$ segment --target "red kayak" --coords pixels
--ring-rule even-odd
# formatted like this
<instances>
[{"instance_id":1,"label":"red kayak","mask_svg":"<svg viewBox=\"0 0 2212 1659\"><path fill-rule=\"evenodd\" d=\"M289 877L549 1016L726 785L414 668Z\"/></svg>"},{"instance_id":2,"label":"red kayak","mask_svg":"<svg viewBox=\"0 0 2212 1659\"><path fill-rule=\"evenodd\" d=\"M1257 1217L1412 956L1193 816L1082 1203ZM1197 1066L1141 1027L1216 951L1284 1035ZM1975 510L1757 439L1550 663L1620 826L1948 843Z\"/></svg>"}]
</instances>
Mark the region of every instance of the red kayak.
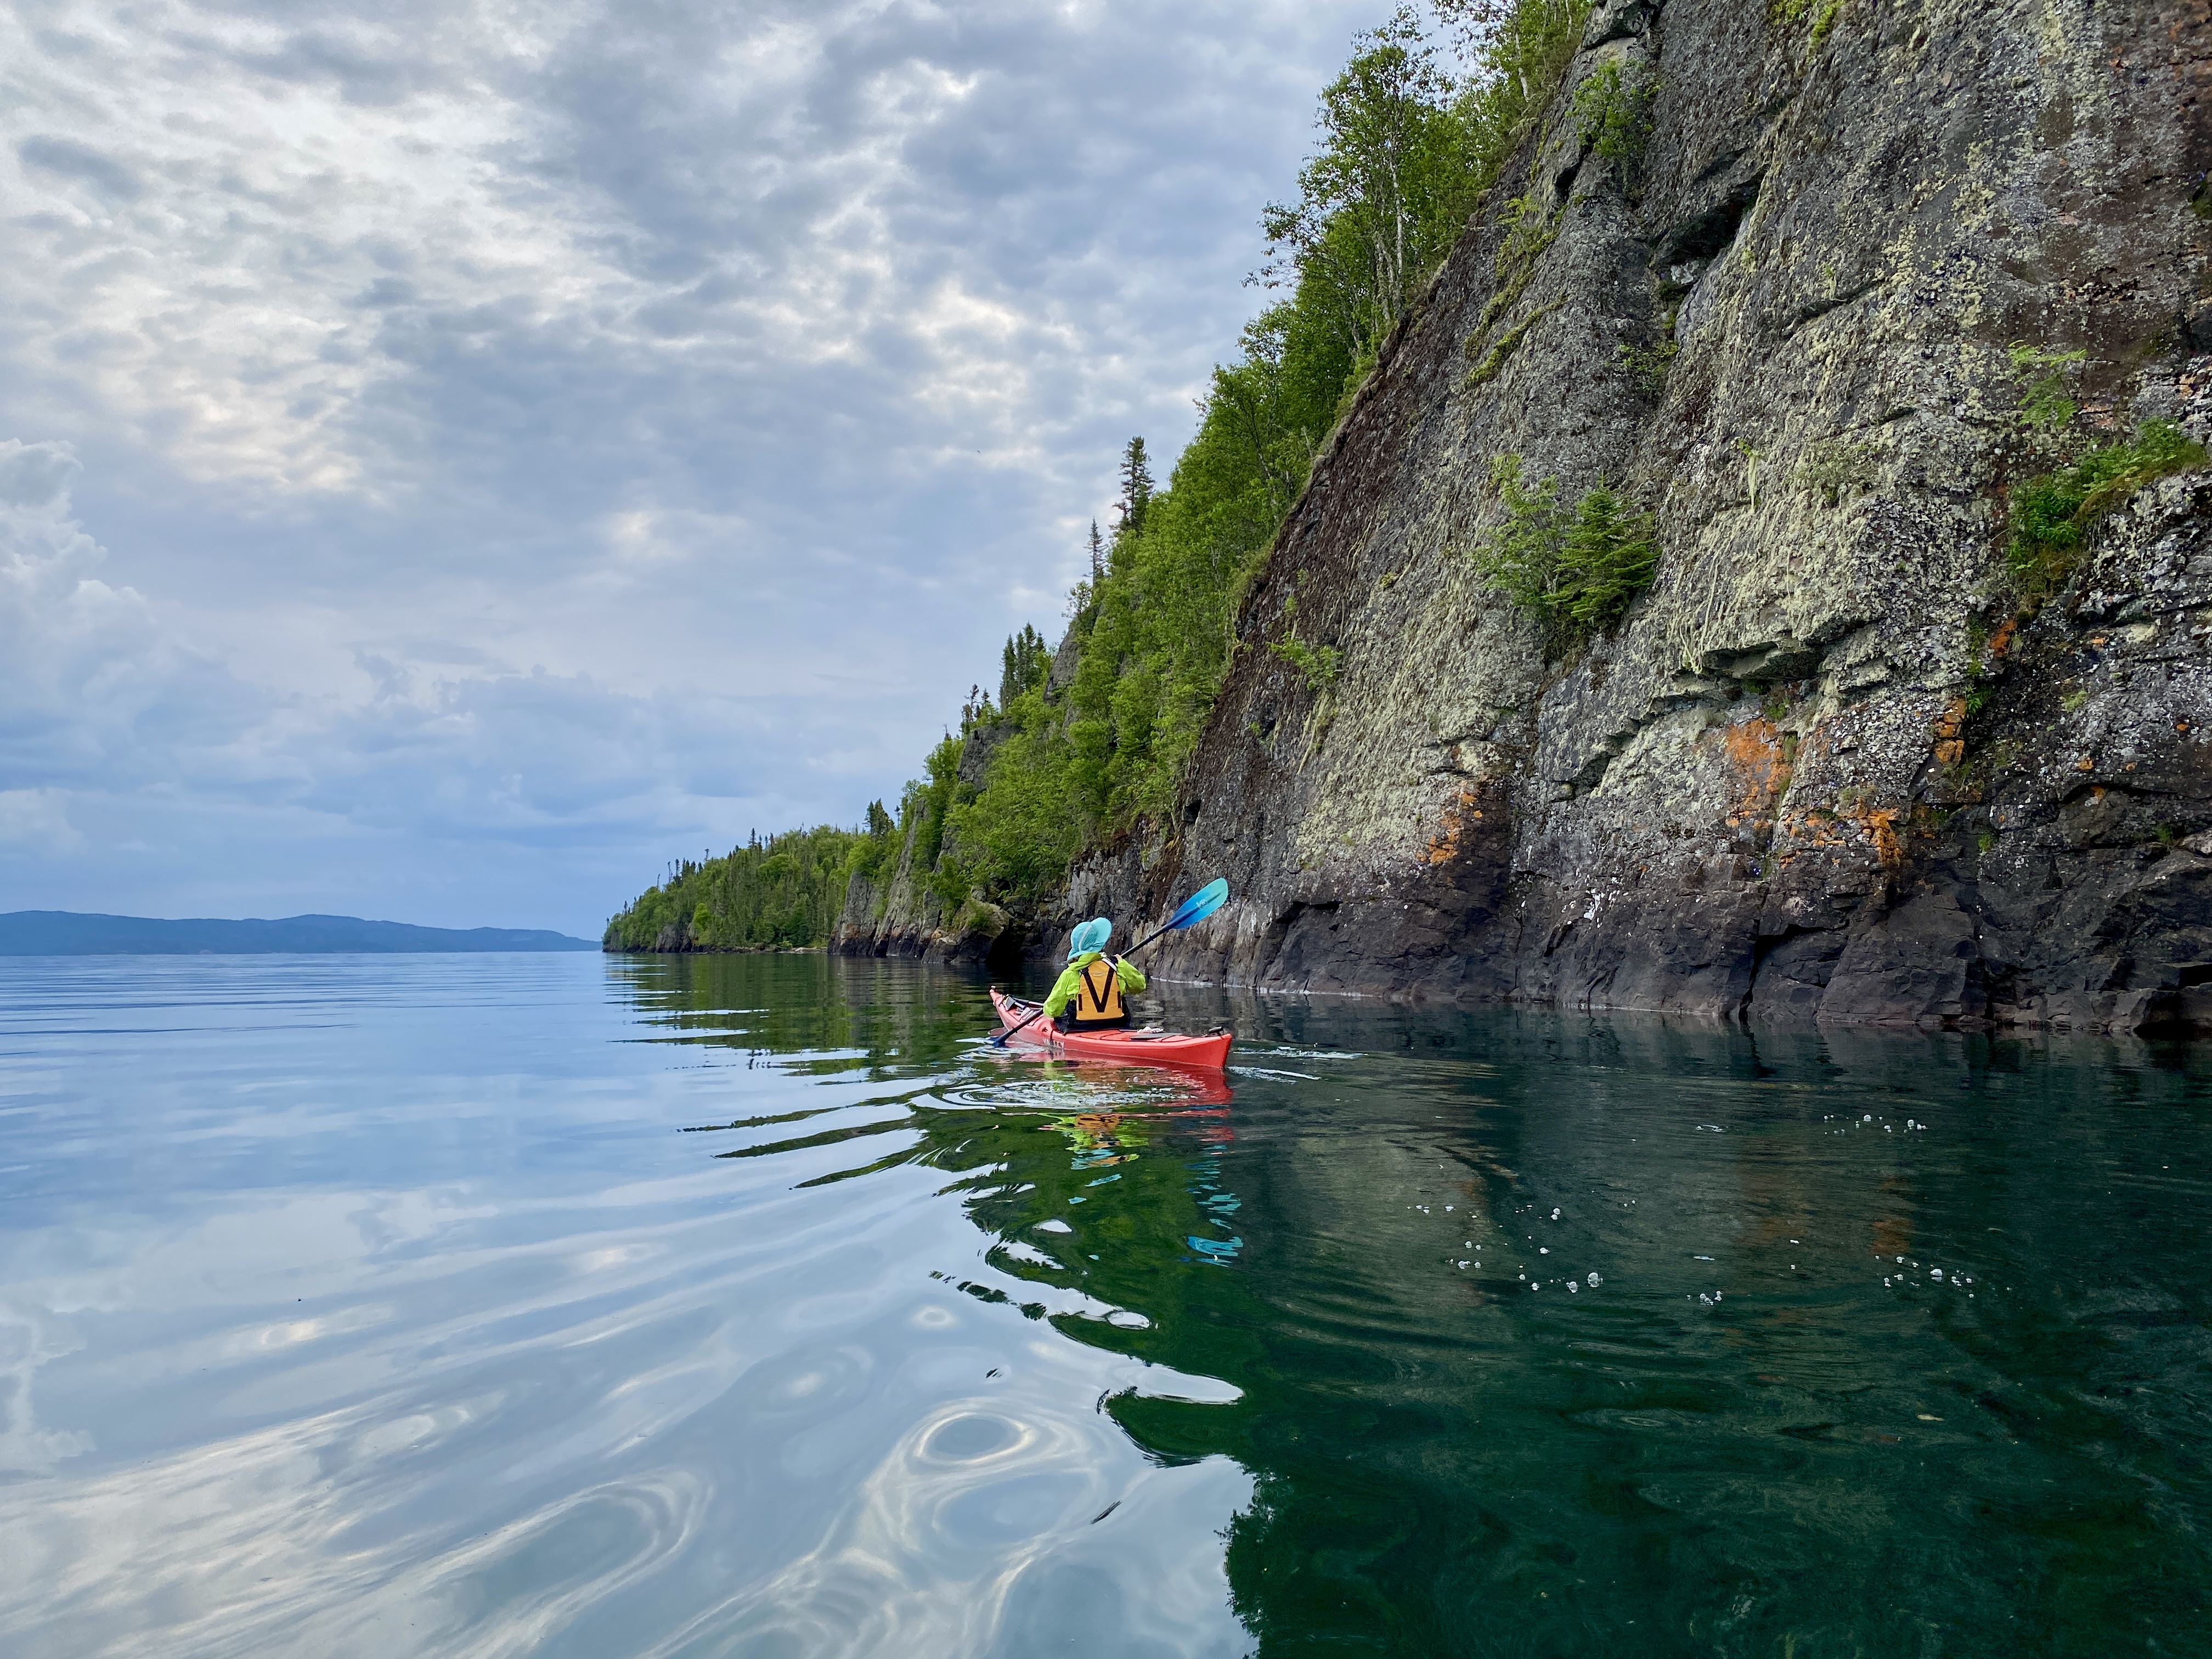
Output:
<instances>
[{"instance_id":1,"label":"red kayak","mask_svg":"<svg viewBox=\"0 0 2212 1659\"><path fill-rule=\"evenodd\" d=\"M1039 1018L1011 1037L1012 1045L1039 1050L1053 1056L1114 1060L1127 1064L1164 1064L1219 1070L1224 1066L1234 1036L1225 1029L1197 1036L1133 1028L1117 1028L1091 1032L1061 1032L1048 1018ZM1013 998L994 988L989 994L1004 1027L1015 1027L1037 1012L1038 1004Z\"/></svg>"}]
</instances>

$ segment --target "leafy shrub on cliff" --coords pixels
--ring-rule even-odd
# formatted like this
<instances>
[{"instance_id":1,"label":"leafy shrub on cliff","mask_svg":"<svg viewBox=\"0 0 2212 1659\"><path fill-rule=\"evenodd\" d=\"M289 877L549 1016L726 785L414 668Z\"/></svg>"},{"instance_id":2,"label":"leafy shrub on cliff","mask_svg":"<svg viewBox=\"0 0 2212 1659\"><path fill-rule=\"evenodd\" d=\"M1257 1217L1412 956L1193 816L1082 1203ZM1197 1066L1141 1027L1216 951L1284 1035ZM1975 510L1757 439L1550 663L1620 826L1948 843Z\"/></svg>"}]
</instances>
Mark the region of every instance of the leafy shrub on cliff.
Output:
<instances>
[{"instance_id":1,"label":"leafy shrub on cliff","mask_svg":"<svg viewBox=\"0 0 2212 1659\"><path fill-rule=\"evenodd\" d=\"M2086 349L2056 351L2016 341L2008 348L2008 360L2020 387L2020 417L2025 424L2042 431L2053 431L2071 422L2078 407L2069 393L2069 386L2087 360Z\"/></svg>"},{"instance_id":2,"label":"leafy shrub on cliff","mask_svg":"<svg viewBox=\"0 0 2212 1659\"><path fill-rule=\"evenodd\" d=\"M2065 469L2022 483L2013 493L2008 556L2011 568L2028 599L2039 598L2063 584L2078 561L2094 524L2136 491L2159 478L2207 465L2207 451L2171 421L2145 422L2131 441L2097 448Z\"/></svg>"},{"instance_id":3,"label":"leafy shrub on cliff","mask_svg":"<svg viewBox=\"0 0 2212 1659\"><path fill-rule=\"evenodd\" d=\"M1816 46L1823 41L1837 21L1844 0L1770 0L1770 14L1777 21L1793 25L1810 19L1810 41Z\"/></svg>"},{"instance_id":4,"label":"leafy shrub on cliff","mask_svg":"<svg viewBox=\"0 0 2212 1659\"><path fill-rule=\"evenodd\" d=\"M1532 486L1523 481L1522 457L1508 454L1494 462L1492 483L1504 512L1504 520L1480 540L1472 555L1484 580L1546 625L1548 646L1566 648L1615 622L1650 580L1659 558L1654 520L1604 483L1587 491L1571 508L1559 500L1555 478Z\"/></svg>"},{"instance_id":5,"label":"leafy shrub on cliff","mask_svg":"<svg viewBox=\"0 0 2212 1659\"><path fill-rule=\"evenodd\" d=\"M1572 106L1579 138L1607 168L1624 193L1634 194L1638 170L1653 125L1653 106L1657 89L1656 73L1625 71L1619 63L1607 63L1576 88Z\"/></svg>"},{"instance_id":6,"label":"leafy shrub on cliff","mask_svg":"<svg viewBox=\"0 0 2212 1659\"><path fill-rule=\"evenodd\" d=\"M692 945L702 950L813 947L828 942L843 900L854 855L872 839L868 834L824 826L775 835L763 843L757 836L721 857L678 864L665 882L648 890L609 921L606 940L622 951L652 951L678 927L688 925ZM879 802L871 814L884 812Z\"/></svg>"},{"instance_id":7,"label":"leafy shrub on cliff","mask_svg":"<svg viewBox=\"0 0 2212 1659\"><path fill-rule=\"evenodd\" d=\"M1672 365L1680 349L1671 335L1672 318L1668 318L1668 331L1650 348L1626 342L1617 348L1616 360L1623 372L1643 395L1656 399L1663 396Z\"/></svg>"},{"instance_id":8,"label":"leafy shrub on cliff","mask_svg":"<svg viewBox=\"0 0 2212 1659\"><path fill-rule=\"evenodd\" d=\"M1299 672L1308 690L1318 695L1334 688L1341 667L1341 653L1336 647L1326 645L1314 646L1294 634L1270 646L1270 652L1290 662Z\"/></svg>"}]
</instances>

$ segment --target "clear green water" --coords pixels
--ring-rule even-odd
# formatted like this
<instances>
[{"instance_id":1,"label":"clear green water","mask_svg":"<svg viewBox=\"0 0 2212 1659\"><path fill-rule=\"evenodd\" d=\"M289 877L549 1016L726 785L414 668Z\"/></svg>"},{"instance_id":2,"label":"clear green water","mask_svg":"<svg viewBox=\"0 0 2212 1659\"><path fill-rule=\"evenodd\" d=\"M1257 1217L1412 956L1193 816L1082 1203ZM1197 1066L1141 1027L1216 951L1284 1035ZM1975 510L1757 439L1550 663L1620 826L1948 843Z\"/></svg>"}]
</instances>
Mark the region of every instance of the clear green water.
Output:
<instances>
[{"instance_id":1,"label":"clear green water","mask_svg":"<svg viewBox=\"0 0 2212 1659\"><path fill-rule=\"evenodd\" d=\"M2111 1043L1850 1032L1747 1035L1670 1024L1163 993L1174 1024L1234 1023L1241 1043L1225 1087L1164 1073L1042 1064L989 1053L981 982L902 964L802 957L621 961L559 957L55 959L0 963L0 1651L10 1655L2012 1655L2212 1653L2211 1053Z\"/></svg>"}]
</instances>

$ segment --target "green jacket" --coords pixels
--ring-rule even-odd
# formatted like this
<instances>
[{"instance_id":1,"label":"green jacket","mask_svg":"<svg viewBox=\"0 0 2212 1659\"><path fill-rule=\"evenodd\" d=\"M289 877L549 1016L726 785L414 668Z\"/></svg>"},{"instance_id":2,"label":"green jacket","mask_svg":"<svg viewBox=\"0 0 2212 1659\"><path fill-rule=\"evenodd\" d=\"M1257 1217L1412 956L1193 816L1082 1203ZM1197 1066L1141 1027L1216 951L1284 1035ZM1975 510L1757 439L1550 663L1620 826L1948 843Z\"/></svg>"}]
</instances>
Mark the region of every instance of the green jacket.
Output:
<instances>
[{"instance_id":1,"label":"green jacket","mask_svg":"<svg viewBox=\"0 0 2212 1659\"><path fill-rule=\"evenodd\" d=\"M1093 951L1074 958L1064 970L1042 1006L1046 1018L1056 1018L1062 1014L1077 994L1080 969L1101 960L1103 953ZM1125 959L1117 959L1114 964L1115 975L1124 996L1144 992L1148 983L1143 973Z\"/></svg>"}]
</instances>

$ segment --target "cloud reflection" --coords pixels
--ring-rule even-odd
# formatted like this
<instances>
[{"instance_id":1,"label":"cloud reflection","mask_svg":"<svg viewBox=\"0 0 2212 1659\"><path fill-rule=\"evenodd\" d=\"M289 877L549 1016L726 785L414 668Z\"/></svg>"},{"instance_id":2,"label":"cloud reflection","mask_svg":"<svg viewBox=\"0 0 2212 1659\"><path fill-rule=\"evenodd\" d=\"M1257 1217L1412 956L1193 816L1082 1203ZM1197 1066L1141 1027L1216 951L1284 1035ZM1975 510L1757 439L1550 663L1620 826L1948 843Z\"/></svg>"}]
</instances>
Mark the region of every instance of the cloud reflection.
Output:
<instances>
[{"instance_id":1,"label":"cloud reflection","mask_svg":"<svg viewBox=\"0 0 2212 1659\"><path fill-rule=\"evenodd\" d=\"M1247 1638L1228 1611L1227 1582L1218 1553L1162 1547L1180 1530L1147 1523L1178 1506L1225 1513L1249 1501L1249 1480L1224 1458L1189 1469L1150 1468L1134 1480L1107 1474L1118 1461L1103 1442L1118 1437L1102 1418L1089 1420L1014 1416L1003 1400L981 1396L946 1401L910 1426L826 1536L766 1583L707 1611L646 1652L653 1659L690 1659L706 1654L838 1657L1037 1652L1024 1626L1051 1580L1102 1574L1118 1586L1109 1619L1082 1634L1087 1651L1229 1655L1246 1652ZM1110 1535L1091 1529L1111 1521Z\"/></svg>"}]
</instances>

